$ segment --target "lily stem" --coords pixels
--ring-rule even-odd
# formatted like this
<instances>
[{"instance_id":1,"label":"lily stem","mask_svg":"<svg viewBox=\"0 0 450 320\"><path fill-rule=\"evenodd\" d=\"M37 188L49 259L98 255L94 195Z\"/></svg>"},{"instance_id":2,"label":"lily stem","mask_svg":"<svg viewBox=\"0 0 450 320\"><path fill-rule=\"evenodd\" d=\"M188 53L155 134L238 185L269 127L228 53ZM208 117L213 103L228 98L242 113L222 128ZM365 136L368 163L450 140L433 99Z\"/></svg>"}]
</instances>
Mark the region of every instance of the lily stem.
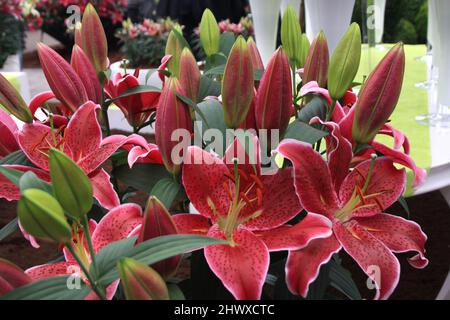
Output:
<instances>
[{"instance_id":1,"label":"lily stem","mask_svg":"<svg viewBox=\"0 0 450 320\"><path fill-rule=\"evenodd\" d=\"M91 260L95 271L97 275L98 273L98 272L96 260L96 254L94 248L90 231L88 219L86 215L85 215L82 220L82 225L84 233L85 236L87 240L88 246L90 253Z\"/></svg>"},{"instance_id":2,"label":"lily stem","mask_svg":"<svg viewBox=\"0 0 450 320\"><path fill-rule=\"evenodd\" d=\"M98 283L94 281L91 275L76 253L73 249L70 243L66 243L66 247L74 258L82 270L84 274L89 282L91 287L96 294L103 300L106 300L105 291L103 288L99 288Z\"/></svg>"}]
</instances>

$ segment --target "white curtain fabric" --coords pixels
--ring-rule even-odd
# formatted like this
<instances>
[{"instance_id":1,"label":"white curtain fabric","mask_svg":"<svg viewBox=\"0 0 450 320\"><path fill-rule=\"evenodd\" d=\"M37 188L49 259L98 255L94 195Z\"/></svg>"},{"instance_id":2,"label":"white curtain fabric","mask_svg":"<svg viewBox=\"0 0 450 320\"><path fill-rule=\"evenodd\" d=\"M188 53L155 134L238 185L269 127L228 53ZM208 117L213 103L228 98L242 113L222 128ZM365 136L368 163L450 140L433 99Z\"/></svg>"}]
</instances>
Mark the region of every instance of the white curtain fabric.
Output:
<instances>
[{"instance_id":1,"label":"white curtain fabric","mask_svg":"<svg viewBox=\"0 0 450 320\"><path fill-rule=\"evenodd\" d=\"M450 60L447 53L450 52L450 1L446 0L431 0L430 3L435 1L436 23L437 26L436 31L436 44L438 44L438 48L433 48L433 51L439 51L438 56L439 61L438 64L439 71L438 90L438 103L445 106L450 107Z\"/></svg>"},{"instance_id":2,"label":"white curtain fabric","mask_svg":"<svg viewBox=\"0 0 450 320\"><path fill-rule=\"evenodd\" d=\"M440 43L438 25L437 18L438 20L438 13L437 0L428 0L428 12L429 28L430 30L428 36L429 36L429 40L432 44L432 63L434 67L439 67L440 57L439 59L440 51Z\"/></svg>"},{"instance_id":3,"label":"white curtain fabric","mask_svg":"<svg viewBox=\"0 0 450 320\"><path fill-rule=\"evenodd\" d=\"M347 29L350 23L355 2L355 0L305 0L306 33L311 42L322 29L324 31L329 44L330 53L332 53L337 45L340 39Z\"/></svg>"},{"instance_id":4,"label":"white curtain fabric","mask_svg":"<svg viewBox=\"0 0 450 320\"><path fill-rule=\"evenodd\" d=\"M293 7L298 16L300 17L301 7L301 0L283 0L281 1L280 12L282 17L286 9L289 5Z\"/></svg>"},{"instance_id":5,"label":"white curtain fabric","mask_svg":"<svg viewBox=\"0 0 450 320\"><path fill-rule=\"evenodd\" d=\"M281 0L250 0L250 5L252 14L255 33L255 40L263 61L265 66L275 50L279 16L279 11Z\"/></svg>"},{"instance_id":6,"label":"white curtain fabric","mask_svg":"<svg viewBox=\"0 0 450 320\"><path fill-rule=\"evenodd\" d=\"M375 27L376 25L375 32L375 38L376 44L380 44L382 43L382 39L384 32L385 9L386 7L386 0L374 0L374 4L376 9L375 14Z\"/></svg>"}]
</instances>

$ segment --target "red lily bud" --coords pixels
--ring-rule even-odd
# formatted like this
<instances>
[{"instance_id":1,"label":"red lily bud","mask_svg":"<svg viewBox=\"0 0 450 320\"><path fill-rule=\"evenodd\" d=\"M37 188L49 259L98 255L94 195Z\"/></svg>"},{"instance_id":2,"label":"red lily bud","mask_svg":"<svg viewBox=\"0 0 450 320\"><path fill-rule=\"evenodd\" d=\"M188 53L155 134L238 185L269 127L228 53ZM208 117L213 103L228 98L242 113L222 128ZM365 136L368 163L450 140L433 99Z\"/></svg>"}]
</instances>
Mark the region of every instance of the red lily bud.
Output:
<instances>
[{"instance_id":1,"label":"red lily bud","mask_svg":"<svg viewBox=\"0 0 450 320\"><path fill-rule=\"evenodd\" d=\"M86 54L84 52L79 46L75 44L73 48L71 59L71 65L82 81L86 90L89 100L90 100L98 104L101 103L102 95L102 89L95 70Z\"/></svg>"},{"instance_id":2,"label":"red lily bud","mask_svg":"<svg viewBox=\"0 0 450 320\"><path fill-rule=\"evenodd\" d=\"M142 228L139 235L138 243L160 236L177 234L177 230L170 214L161 202L155 197L151 196L148 201L144 214ZM163 277L166 278L174 274L178 267L181 257L182 256L175 256L159 262L151 266Z\"/></svg>"},{"instance_id":3,"label":"red lily bud","mask_svg":"<svg viewBox=\"0 0 450 320\"><path fill-rule=\"evenodd\" d=\"M173 174L178 174L180 168L180 164L175 164L172 159L172 150L180 143L177 141L172 141L172 133L178 129L184 129L192 133L193 129L192 120L190 115L190 111L187 105L180 100L177 96L177 92L185 96L178 79L174 77L170 77L164 86L158 103L155 128L156 143L160 151L167 170ZM180 155L181 160L183 155Z\"/></svg>"},{"instance_id":4,"label":"red lily bud","mask_svg":"<svg viewBox=\"0 0 450 320\"><path fill-rule=\"evenodd\" d=\"M156 271L149 267L135 260L128 258L122 258L117 264L118 273L123 287L125 296L127 300L169 300L169 295L167 287L164 281Z\"/></svg>"},{"instance_id":5,"label":"red lily bud","mask_svg":"<svg viewBox=\"0 0 450 320\"><path fill-rule=\"evenodd\" d=\"M245 40L242 36L239 36L232 48L230 52L223 76L222 87L222 99L224 111L225 122L229 128L237 128L245 119L251 104L254 92L254 85L253 68L251 58L250 51Z\"/></svg>"},{"instance_id":6,"label":"red lily bud","mask_svg":"<svg viewBox=\"0 0 450 320\"><path fill-rule=\"evenodd\" d=\"M254 89L254 96L253 98L248 112L246 118L243 123L240 124L239 128L244 129L255 129L256 131L257 125L256 127L255 109L257 93L256 89Z\"/></svg>"},{"instance_id":7,"label":"red lily bud","mask_svg":"<svg viewBox=\"0 0 450 320\"><path fill-rule=\"evenodd\" d=\"M7 111L15 116L22 121L30 123L34 121L31 113L26 103L23 99L19 93L9 82L4 76L0 74L0 105L4 107Z\"/></svg>"},{"instance_id":8,"label":"red lily bud","mask_svg":"<svg viewBox=\"0 0 450 320\"><path fill-rule=\"evenodd\" d=\"M280 129L280 137L283 135L288 125L291 114L292 98L292 83L290 69L289 60L284 50L280 47L272 56L268 63L266 70L261 80L257 95L255 111L256 117L256 122L258 129Z\"/></svg>"},{"instance_id":9,"label":"red lily bud","mask_svg":"<svg viewBox=\"0 0 450 320\"><path fill-rule=\"evenodd\" d=\"M318 85L323 88L326 88L328 72L329 58L329 51L327 41L324 34L322 30L315 39L312 44L310 48L304 68L303 80L305 84L312 81L317 81Z\"/></svg>"},{"instance_id":10,"label":"red lily bud","mask_svg":"<svg viewBox=\"0 0 450 320\"><path fill-rule=\"evenodd\" d=\"M93 5L90 2L86 7L83 15L81 33L81 41L83 50L89 58L97 73L106 70L109 64L108 55L108 47L106 35L100 19Z\"/></svg>"},{"instance_id":11,"label":"red lily bud","mask_svg":"<svg viewBox=\"0 0 450 320\"><path fill-rule=\"evenodd\" d=\"M401 91L404 74L405 64L405 56L403 43L398 43L385 56L369 76L360 92L356 106L352 132L353 139L362 144L370 142L389 118L394 110L399 98Z\"/></svg>"},{"instance_id":12,"label":"red lily bud","mask_svg":"<svg viewBox=\"0 0 450 320\"><path fill-rule=\"evenodd\" d=\"M81 48L82 46L82 37L81 32L82 26L81 22L77 22L75 26L74 35L74 43Z\"/></svg>"},{"instance_id":13,"label":"red lily bud","mask_svg":"<svg viewBox=\"0 0 450 320\"><path fill-rule=\"evenodd\" d=\"M24 273L24 271L17 266L10 262L6 260L0 258L0 296L4 295L9 292L15 289L30 283L32 282L31 278Z\"/></svg>"},{"instance_id":14,"label":"red lily bud","mask_svg":"<svg viewBox=\"0 0 450 320\"><path fill-rule=\"evenodd\" d=\"M255 42L251 36L247 39L247 44L250 51L250 54L253 67L254 70L264 70L264 67L260 53L257 47Z\"/></svg>"},{"instance_id":15,"label":"red lily bud","mask_svg":"<svg viewBox=\"0 0 450 320\"><path fill-rule=\"evenodd\" d=\"M186 93L187 97L193 101L193 102L197 102L197 98L199 90L200 84L200 78L201 74L196 61L190 50L188 48L184 48L181 54L180 61L180 76L179 74L180 84Z\"/></svg>"},{"instance_id":16,"label":"red lily bud","mask_svg":"<svg viewBox=\"0 0 450 320\"><path fill-rule=\"evenodd\" d=\"M75 71L66 60L52 49L44 44L40 43L37 46L38 53L42 68L49 85L58 100L59 100L71 110L75 111L83 104L89 100L83 83Z\"/></svg>"}]
</instances>

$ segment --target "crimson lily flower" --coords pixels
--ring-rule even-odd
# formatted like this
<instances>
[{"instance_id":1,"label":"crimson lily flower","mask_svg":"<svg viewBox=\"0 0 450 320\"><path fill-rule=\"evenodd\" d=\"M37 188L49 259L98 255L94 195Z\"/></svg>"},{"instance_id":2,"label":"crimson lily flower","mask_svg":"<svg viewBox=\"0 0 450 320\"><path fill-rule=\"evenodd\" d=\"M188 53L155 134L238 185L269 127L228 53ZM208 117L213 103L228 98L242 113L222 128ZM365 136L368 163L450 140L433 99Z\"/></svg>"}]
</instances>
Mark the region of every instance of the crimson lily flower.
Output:
<instances>
[{"instance_id":1,"label":"crimson lily flower","mask_svg":"<svg viewBox=\"0 0 450 320\"><path fill-rule=\"evenodd\" d=\"M22 171L32 171L37 174L39 178L48 181L50 180L48 173L49 169L48 152L51 148L59 148L70 157L83 169L90 179L93 187L94 196L102 206L108 209L112 209L120 204L119 199L111 184L109 175L104 169L98 168L120 147L126 143L132 143L137 136L133 134L129 137L121 135L115 135L102 139L101 129L96 116L96 110L101 107L91 102L87 102L76 111L66 127L62 127L57 130L53 130L49 127L41 123L25 124L21 131L17 131L17 139L21 149L37 168L22 166L8 166L11 168ZM19 189L0 174L0 196L9 200L17 200L21 197ZM64 136L59 134L64 129Z\"/></svg>"},{"instance_id":2,"label":"crimson lily flower","mask_svg":"<svg viewBox=\"0 0 450 320\"><path fill-rule=\"evenodd\" d=\"M230 245L215 245L205 248L205 257L211 269L236 299L256 299L260 298L268 269L270 257L269 251L296 250L304 247L313 239L327 237L331 234L329 221L320 215L310 214L298 224L292 226L285 224L296 216L302 209L294 189L291 168L279 170L272 175L262 175L258 141L255 136L253 143L256 151L252 157L245 153L243 146L237 140L228 148L223 160L195 146L188 147L182 172L182 180L189 199L200 214L180 214L173 217L179 233L195 233L228 240ZM233 158L238 158L237 164L233 163Z\"/></svg>"},{"instance_id":3,"label":"crimson lily flower","mask_svg":"<svg viewBox=\"0 0 450 320\"><path fill-rule=\"evenodd\" d=\"M136 136L133 140L134 140L134 144L125 144L122 148L128 152L128 158L127 156L129 167L132 168L135 163L146 163L163 164L162 156L157 145L152 143L147 142L144 137L140 136Z\"/></svg>"},{"instance_id":4,"label":"crimson lily flower","mask_svg":"<svg viewBox=\"0 0 450 320\"><path fill-rule=\"evenodd\" d=\"M409 259L409 263L416 268L424 268L427 264L424 247L427 238L417 223L382 212L393 204L403 193L406 181L405 169L396 169L391 158L382 157L362 162L349 173L350 143L340 135L339 127L334 123L327 123L330 128L334 147L331 151L328 163L308 144L293 140L285 140L278 146L278 152L293 163L294 168L296 192L306 211L321 214L331 220L333 233L330 238L314 240L304 249L290 252L286 266L286 277L289 289L294 293L306 296L309 284L317 278L321 264L327 263L333 255L343 248L358 264L361 268L376 284L377 292L374 299L387 299L392 293L398 283L400 272L400 265L393 252L417 251L417 255ZM345 175L339 174L345 171Z\"/></svg>"},{"instance_id":5,"label":"crimson lily flower","mask_svg":"<svg viewBox=\"0 0 450 320\"><path fill-rule=\"evenodd\" d=\"M374 139L368 143L371 148L365 150L355 155L354 162L360 162L368 159L372 153L379 152L385 156L391 158L394 162L413 170L414 178L412 186L416 187L424 181L427 175L425 170L416 166L415 162L409 155L409 143L407 137L401 132L395 129L390 124L385 124L378 134L391 136L395 139L393 148L379 142ZM352 130L354 118L355 104L348 109L348 106L342 107L338 101L333 111L332 120L339 125L341 134L355 147L355 142L352 137ZM319 87L317 83L313 81L304 85L301 89L301 95L312 94L318 94L322 96L327 100L328 104L332 104L332 100L327 90ZM345 100L356 102L356 97L353 92L349 91Z\"/></svg>"},{"instance_id":6,"label":"crimson lily flower","mask_svg":"<svg viewBox=\"0 0 450 320\"><path fill-rule=\"evenodd\" d=\"M15 133L18 129L16 124L9 114L4 111L4 110L0 108L0 134L1 138L0 143L0 159L10 154L11 153L20 149L18 145L17 141L15 137Z\"/></svg>"},{"instance_id":7,"label":"crimson lily flower","mask_svg":"<svg viewBox=\"0 0 450 320\"><path fill-rule=\"evenodd\" d=\"M94 221L90 219L89 226L91 231L94 250L97 253L110 243L124 239L131 235L133 230L139 226L142 222L141 210L140 207L134 204L125 204L115 208L103 217L98 224ZM65 261L35 266L26 270L25 273L34 281L50 277L74 274L78 269L81 273L80 267L68 250L64 247L63 251L64 253ZM75 229L71 246L80 258L85 267L89 270L91 262L91 258L88 245L84 233L81 229ZM110 300L116 292L119 281L115 281L106 288L106 298ZM85 300L94 300L100 298L92 291L86 296ZM85 275L81 274L83 281L86 281Z\"/></svg>"}]
</instances>

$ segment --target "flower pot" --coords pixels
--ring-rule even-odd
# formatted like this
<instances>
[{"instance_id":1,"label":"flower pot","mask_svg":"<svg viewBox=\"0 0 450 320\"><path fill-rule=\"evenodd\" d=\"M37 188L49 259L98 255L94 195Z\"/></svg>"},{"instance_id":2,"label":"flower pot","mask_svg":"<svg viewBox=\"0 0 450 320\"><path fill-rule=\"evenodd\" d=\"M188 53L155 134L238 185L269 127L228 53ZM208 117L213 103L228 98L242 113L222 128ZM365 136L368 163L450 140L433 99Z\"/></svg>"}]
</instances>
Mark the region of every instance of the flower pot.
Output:
<instances>
[{"instance_id":1,"label":"flower pot","mask_svg":"<svg viewBox=\"0 0 450 320\"><path fill-rule=\"evenodd\" d=\"M18 54L12 55L7 58L2 68L0 68L0 71L3 72L19 72L21 69L21 56L18 52Z\"/></svg>"},{"instance_id":2,"label":"flower pot","mask_svg":"<svg viewBox=\"0 0 450 320\"><path fill-rule=\"evenodd\" d=\"M250 3L255 33L255 37L256 43L261 55L264 65L266 65L274 51L275 51L276 43L277 30L279 18L279 11L281 0L250 0Z\"/></svg>"},{"instance_id":3,"label":"flower pot","mask_svg":"<svg viewBox=\"0 0 450 320\"><path fill-rule=\"evenodd\" d=\"M145 84L156 87L160 89L162 88L162 82L160 79L156 68L152 69L140 69L139 75L138 79L141 85L145 85ZM123 61L119 61L114 63L110 65L111 72L111 76L112 76L117 73L124 75L125 71L123 67L122 68ZM134 74L135 70L136 69L127 68L126 73L130 74ZM148 74L150 74L150 75L146 84L146 79Z\"/></svg>"}]
</instances>

